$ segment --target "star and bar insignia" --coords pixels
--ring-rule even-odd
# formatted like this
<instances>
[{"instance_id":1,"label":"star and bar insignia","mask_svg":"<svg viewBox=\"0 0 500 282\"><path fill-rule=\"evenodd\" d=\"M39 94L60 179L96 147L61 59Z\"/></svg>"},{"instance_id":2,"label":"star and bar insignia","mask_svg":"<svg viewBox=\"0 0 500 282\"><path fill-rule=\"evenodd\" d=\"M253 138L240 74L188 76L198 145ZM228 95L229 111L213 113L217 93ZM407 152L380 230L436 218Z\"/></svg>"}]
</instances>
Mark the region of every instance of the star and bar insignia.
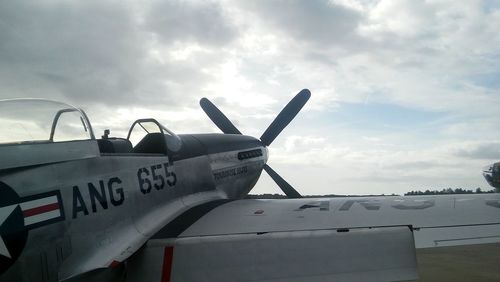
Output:
<instances>
[{"instance_id":1,"label":"star and bar insignia","mask_svg":"<svg viewBox=\"0 0 500 282\"><path fill-rule=\"evenodd\" d=\"M11 187L0 181L0 274L6 271L16 260L20 255L26 244L29 230L37 228L60 221L65 220L62 198L59 190L52 191L25 197L20 197Z\"/></svg>"}]
</instances>

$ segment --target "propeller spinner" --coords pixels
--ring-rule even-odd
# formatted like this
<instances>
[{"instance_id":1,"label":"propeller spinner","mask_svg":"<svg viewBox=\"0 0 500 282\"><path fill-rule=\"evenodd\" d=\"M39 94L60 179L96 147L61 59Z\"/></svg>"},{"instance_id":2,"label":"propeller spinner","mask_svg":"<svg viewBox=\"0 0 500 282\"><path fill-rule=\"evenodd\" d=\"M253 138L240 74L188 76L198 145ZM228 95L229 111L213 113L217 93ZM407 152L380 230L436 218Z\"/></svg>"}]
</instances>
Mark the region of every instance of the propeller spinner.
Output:
<instances>
[{"instance_id":1,"label":"propeller spinner","mask_svg":"<svg viewBox=\"0 0 500 282\"><path fill-rule=\"evenodd\" d=\"M264 146L268 147L282 131L295 117L312 95L308 89L303 89L289 102L277 116L261 136L260 140ZM227 134L242 134L218 108L206 98L202 98L200 101L200 105L208 116L223 133ZM264 165L264 169L286 195L290 198L300 198L301 196L297 191L276 172L268 165Z\"/></svg>"}]
</instances>

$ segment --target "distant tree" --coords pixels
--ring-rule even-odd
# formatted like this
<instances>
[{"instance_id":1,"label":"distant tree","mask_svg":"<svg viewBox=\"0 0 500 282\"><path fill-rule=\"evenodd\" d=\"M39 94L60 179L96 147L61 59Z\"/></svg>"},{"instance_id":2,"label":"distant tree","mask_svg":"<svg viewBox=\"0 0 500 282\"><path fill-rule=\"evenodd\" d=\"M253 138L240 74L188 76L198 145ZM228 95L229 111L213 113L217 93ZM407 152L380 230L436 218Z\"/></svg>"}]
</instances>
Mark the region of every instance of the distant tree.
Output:
<instances>
[{"instance_id":1,"label":"distant tree","mask_svg":"<svg viewBox=\"0 0 500 282\"><path fill-rule=\"evenodd\" d=\"M500 193L499 189L495 190L490 190L484 191L479 187L475 189L454 188L456 189L449 188L438 190L433 190L427 189L423 192L420 190L413 190L404 194L409 196L416 195L435 195L456 194L472 194L477 193L475 194L486 193Z\"/></svg>"}]
</instances>

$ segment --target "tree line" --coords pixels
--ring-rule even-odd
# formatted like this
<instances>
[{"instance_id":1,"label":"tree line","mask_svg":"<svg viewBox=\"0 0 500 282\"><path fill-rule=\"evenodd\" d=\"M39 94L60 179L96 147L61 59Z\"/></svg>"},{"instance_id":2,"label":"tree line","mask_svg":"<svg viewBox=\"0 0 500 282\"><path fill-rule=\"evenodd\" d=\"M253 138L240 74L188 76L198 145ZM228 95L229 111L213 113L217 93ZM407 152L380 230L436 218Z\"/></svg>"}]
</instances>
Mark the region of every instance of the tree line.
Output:
<instances>
[{"instance_id":1,"label":"tree line","mask_svg":"<svg viewBox=\"0 0 500 282\"><path fill-rule=\"evenodd\" d=\"M433 195L454 194L474 194L491 193L495 193L495 190L488 190L484 191L479 187L474 190L463 189L461 188L456 188L454 189L450 188L439 190L430 190L428 189L424 191L416 190L408 192L404 194L405 196L422 195Z\"/></svg>"},{"instance_id":2,"label":"tree line","mask_svg":"<svg viewBox=\"0 0 500 282\"><path fill-rule=\"evenodd\" d=\"M448 188L440 190L431 190L427 189L423 191L419 190L413 190L403 194L406 196L427 195L434 195L457 194L471 194L494 193L500 193L500 191L490 190L483 190L479 187L475 189L471 189L455 188L456 189ZM322 198L326 197L330 198L339 197L353 197L386 196L399 196L395 194L385 195L386 194L373 195L345 195L329 194L327 195L303 195L304 198ZM281 194L249 194L244 198L251 199L286 199L288 196Z\"/></svg>"}]
</instances>

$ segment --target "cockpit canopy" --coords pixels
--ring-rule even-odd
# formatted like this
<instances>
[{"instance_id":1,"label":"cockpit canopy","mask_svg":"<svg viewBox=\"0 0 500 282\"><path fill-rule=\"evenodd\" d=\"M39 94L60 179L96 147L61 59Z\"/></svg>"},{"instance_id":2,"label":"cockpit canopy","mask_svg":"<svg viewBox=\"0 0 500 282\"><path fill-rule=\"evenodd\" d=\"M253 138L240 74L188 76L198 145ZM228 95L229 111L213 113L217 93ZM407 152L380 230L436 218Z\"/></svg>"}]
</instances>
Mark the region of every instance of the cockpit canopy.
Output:
<instances>
[{"instance_id":1,"label":"cockpit canopy","mask_svg":"<svg viewBox=\"0 0 500 282\"><path fill-rule=\"evenodd\" d=\"M14 99L10 100L0 100L0 145L17 145L53 143L72 141L96 140L90 123L86 115L82 110L61 102L41 99ZM174 152L179 150L182 143L179 137L154 119L141 119L134 122L131 127L127 138L110 138L106 136L101 139L97 140L101 153L149 154L154 153L167 154L167 149Z\"/></svg>"},{"instance_id":2,"label":"cockpit canopy","mask_svg":"<svg viewBox=\"0 0 500 282\"><path fill-rule=\"evenodd\" d=\"M180 138L157 121L153 119L141 119L134 122L126 138L109 137L109 131L100 139L96 139L89 121L86 115L82 110L61 102L41 99L13 99L11 100L0 100L0 157L0 170L10 168L82 159L94 158L100 156L112 154L116 156L140 156L167 155L171 152L176 152L181 148L182 142Z\"/></svg>"},{"instance_id":3,"label":"cockpit canopy","mask_svg":"<svg viewBox=\"0 0 500 282\"><path fill-rule=\"evenodd\" d=\"M0 100L0 144L15 144L57 142L94 139L94 135L90 124L84 112L81 110L67 104L50 100L38 99L12 99L12 100Z\"/></svg>"}]
</instances>

